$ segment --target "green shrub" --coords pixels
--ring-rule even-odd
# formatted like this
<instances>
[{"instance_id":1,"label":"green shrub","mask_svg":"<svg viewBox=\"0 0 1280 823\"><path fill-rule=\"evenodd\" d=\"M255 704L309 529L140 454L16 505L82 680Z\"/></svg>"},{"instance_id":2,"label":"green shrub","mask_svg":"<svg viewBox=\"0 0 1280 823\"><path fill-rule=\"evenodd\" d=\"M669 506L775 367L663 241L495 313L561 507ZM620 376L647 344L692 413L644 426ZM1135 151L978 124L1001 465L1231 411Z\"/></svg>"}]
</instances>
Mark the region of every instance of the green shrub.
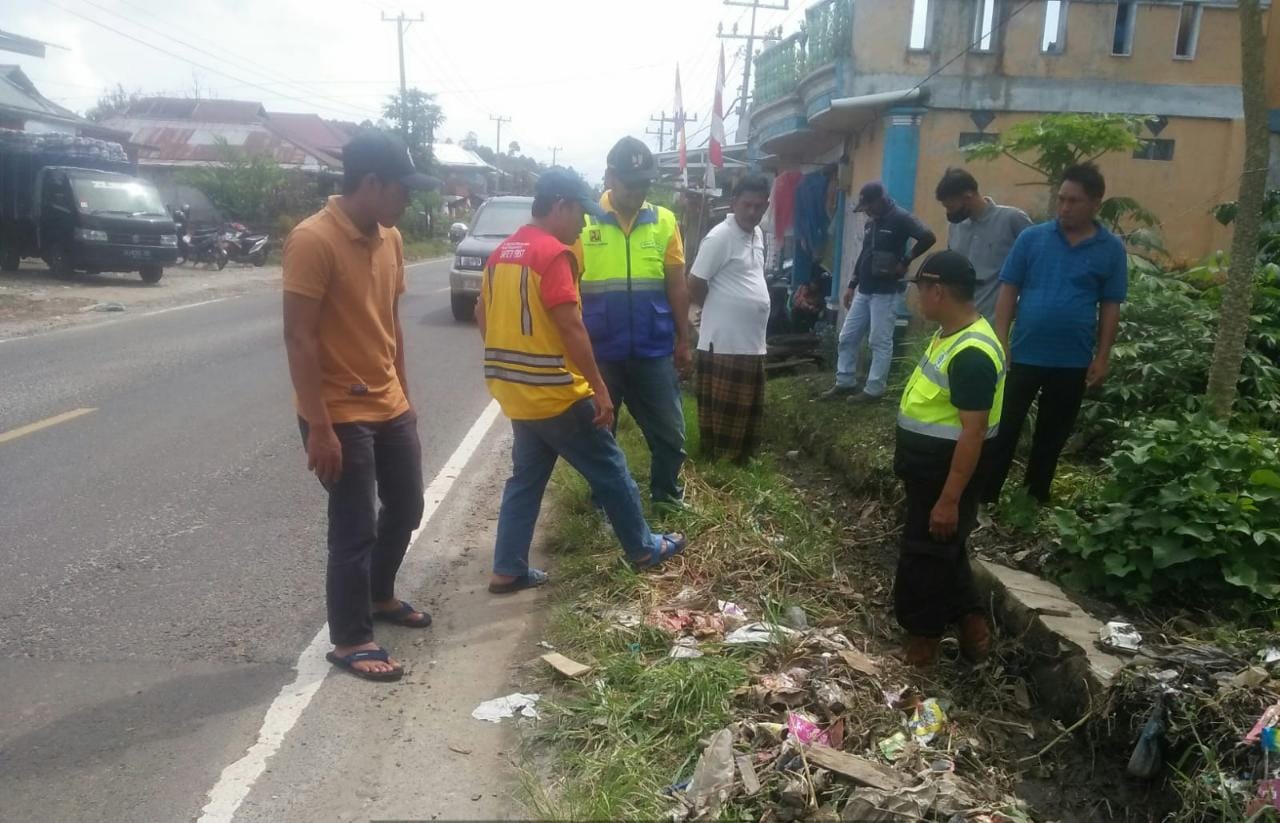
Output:
<instances>
[{"instance_id":1,"label":"green shrub","mask_svg":"<svg viewBox=\"0 0 1280 823\"><path fill-rule=\"evenodd\" d=\"M1269 600L1280 600L1280 439L1266 433L1236 431L1203 416L1187 415L1182 418L1141 421L1125 427L1122 443L1104 462L1111 474L1096 498L1082 502L1077 510L1060 509L1054 512L1063 549L1079 558L1068 578L1135 602L1149 601L1156 594L1169 593L1192 602L1251 594Z\"/></svg>"},{"instance_id":2,"label":"green shrub","mask_svg":"<svg viewBox=\"0 0 1280 823\"><path fill-rule=\"evenodd\" d=\"M1128 297L1111 361L1111 373L1102 390L1084 403L1077 428L1087 450L1100 455L1110 451L1125 423L1140 417L1175 417L1200 410L1217 331L1222 273L1217 267L1202 267L1179 273L1164 273L1149 263L1134 260ZM1280 281L1273 269L1261 271L1235 411L1242 426L1280 430L1280 302Z\"/></svg>"}]
</instances>

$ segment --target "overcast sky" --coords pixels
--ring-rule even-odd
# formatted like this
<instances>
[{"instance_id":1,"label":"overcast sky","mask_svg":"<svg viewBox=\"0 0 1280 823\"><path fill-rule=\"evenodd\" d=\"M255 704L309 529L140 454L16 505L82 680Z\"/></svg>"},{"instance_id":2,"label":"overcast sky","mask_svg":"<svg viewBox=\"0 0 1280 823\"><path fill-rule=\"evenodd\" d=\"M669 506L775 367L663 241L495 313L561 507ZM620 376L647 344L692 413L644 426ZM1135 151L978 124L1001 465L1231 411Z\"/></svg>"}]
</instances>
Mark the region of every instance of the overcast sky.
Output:
<instances>
[{"instance_id":1,"label":"overcast sky","mask_svg":"<svg viewBox=\"0 0 1280 823\"><path fill-rule=\"evenodd\" d=\"M515 139L525 154L550 163L552 146L562 147L559 163L573 165L594 180L602 174L606 150L624 133L643 137L651 115L673 110L675 69L680 64L686 110L699 119L688 127L691 147L705 143L720 41L715 35L718 22L746 31L750 10L712 0L647 0L643 3L591 0L407 0L402 7L391 0L216 0L178 4L175 0L2 0L0 29L62 45L40 59L0 51L0 63L17 63L46 96L81 113L118 82L130 91L189 96L197 86L202 96L261 101L269 111L309 111L337 119L376 119L386 98L399 85L394 25L379 18L400 12L427 19L410 27L405 38L407 83L437 94L447 119L442 136L458 140L472 130L490 147L496 138L490 114L511 117L501 133L504 147ZM790 11L761 11L758 30L782 24L786 34L796 29L808 0L792 0ZM725 41L728 75L725 106L737 97L742 68L739 41ZM732 142L734 118L728 117L729 138Z\"/></svg>"}]
</instances>

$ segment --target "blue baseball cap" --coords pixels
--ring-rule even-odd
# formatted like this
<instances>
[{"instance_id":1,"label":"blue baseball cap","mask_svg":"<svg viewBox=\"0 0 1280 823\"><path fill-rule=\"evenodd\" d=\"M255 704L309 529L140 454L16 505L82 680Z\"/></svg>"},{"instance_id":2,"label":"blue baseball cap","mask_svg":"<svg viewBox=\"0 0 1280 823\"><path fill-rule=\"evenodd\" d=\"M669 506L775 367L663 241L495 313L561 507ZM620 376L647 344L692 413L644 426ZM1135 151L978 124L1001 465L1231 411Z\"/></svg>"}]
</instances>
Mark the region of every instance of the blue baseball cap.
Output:
<instances>
[{"instance_id":1,"label":"blue baseball cap","mask_svg":"<svg viewBox=\"0 0 1280 823\"><path fill-rule=\"evenodd\" d=\"M594 193L581 177L571 170L559 167L553 167L543 172L538 178L534 187L534 197L579 202L586 213L596 218L603 218L605 214Z\"/></svg>"}]
</instances>

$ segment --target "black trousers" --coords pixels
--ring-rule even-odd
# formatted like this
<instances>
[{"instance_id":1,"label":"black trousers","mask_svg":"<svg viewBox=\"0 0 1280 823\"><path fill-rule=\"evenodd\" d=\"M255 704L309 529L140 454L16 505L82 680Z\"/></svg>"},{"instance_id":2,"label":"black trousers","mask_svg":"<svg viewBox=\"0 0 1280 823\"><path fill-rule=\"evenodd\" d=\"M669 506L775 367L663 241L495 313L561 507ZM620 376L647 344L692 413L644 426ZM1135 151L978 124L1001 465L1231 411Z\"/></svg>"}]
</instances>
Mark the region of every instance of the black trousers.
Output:
<instances>
[{"instance_id":1,"label":"black trousers","mask_svg":"<svg viewBox=\"0 0 1280 823\"><path fill-rule=\"evenodd\" d=\"M382 423L338 423L333 426L342 446L342 471L338 481L328 488L328 558L326 576L326 598L330 640L335 645L359 645L373 640L371 603L394 598L395 580L413 532L422 520L424 487L416 416L409 412ZM304 443L309 429L305 420L299 420Z\"/></svg>"},{"instance_id":2,"label":"black trousers","mask_svg":"<svg viewBox=\"0 0 1280 823\"><path fill-rule=\"evenodd\" d=\"M1032 405L1039 398L1037 415L1024 484L1031 495L1042 503L1048 503L1059 457L1073 429L1083 400L1087 369L1032 366L1013 362L1007 376L1000 428L992 453L992 458L983 500L990 503L998 501L1012 464L1022 430Z\"/></svg>"},{"instance_id":3,"label":"black trousers","mask_svg":"<svg viewBox=\"0 0 1280 823\"><path fill-rule=\"evenodd\" d=\"M967 540L976 525L981 476L975 476L960 498L958 528L952 538L944 542L935 540L929 533L930 515L942 492L947 476L946 470L900 474L904 483L906 498L904 525L894 589L895 616L907 634L925 637L940 637L950 624L970 613L982 613L982 603L975 587L967 549Z\"/></svg>"}]
</instances>

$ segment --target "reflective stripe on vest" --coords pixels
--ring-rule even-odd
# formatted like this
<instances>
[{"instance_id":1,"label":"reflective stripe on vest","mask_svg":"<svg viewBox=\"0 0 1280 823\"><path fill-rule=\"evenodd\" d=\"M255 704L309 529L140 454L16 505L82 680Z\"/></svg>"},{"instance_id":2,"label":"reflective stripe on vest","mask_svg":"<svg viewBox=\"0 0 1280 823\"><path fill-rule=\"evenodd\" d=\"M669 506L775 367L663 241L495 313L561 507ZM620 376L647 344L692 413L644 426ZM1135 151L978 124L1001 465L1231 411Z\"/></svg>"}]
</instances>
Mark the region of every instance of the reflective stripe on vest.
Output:
<instances>
[{"instance_id":1,"label":"reflective stripe on vest","mask_svg":"<svg viewBox=\"0 0 1280 823\"><path fill-rule=\"evenodd\" d=\"M590 335L597 360L608 362L636 357L650 358L670 355L674 348L674 323L666 293L665 252L678 229L675 215L669 210L646 203L637 214L629 234L623 231L616 215L611 213L602 219L588 217L581 238L584 272L580 283L585 323Z\"/></svg>"},{"instance_id":2,"label":"reflective stripe on vest","mask_svg":"<svg viewBox=\"0 0 1280 823\"><path fill-rule=\"evenodd\" d=\"M541 301L541 274L536 268L545 253L533 247L503 263L499 251L483 276L482 295L486 325L483 372L490 391L510 418L520 420L546 419L563 413L575 403L591 395L588 385L568 356L558 329Z\"/></svg>"},{"instance_id":3,"label":"reflective stripe on vest","mask_svg":"<svg viewBox=\"0 0 1280 823\"><path fill-rule=\"evenodd\" d=\"M903 394L897 422L902 429L919 434L954 441L959 439L962 429L959 410L951 402L949 367L955 356L966 349L977 348L990 357L997 370L997 382L993 405L988 417L987 440L998 434L1002 410L1006 368L1003 349L989 323L980 317L968 330L948 341L946 347L939 352L938 346L942 341L940 330L933 338L924 356L909 380Z\"/></svg>"}]
</instances>

